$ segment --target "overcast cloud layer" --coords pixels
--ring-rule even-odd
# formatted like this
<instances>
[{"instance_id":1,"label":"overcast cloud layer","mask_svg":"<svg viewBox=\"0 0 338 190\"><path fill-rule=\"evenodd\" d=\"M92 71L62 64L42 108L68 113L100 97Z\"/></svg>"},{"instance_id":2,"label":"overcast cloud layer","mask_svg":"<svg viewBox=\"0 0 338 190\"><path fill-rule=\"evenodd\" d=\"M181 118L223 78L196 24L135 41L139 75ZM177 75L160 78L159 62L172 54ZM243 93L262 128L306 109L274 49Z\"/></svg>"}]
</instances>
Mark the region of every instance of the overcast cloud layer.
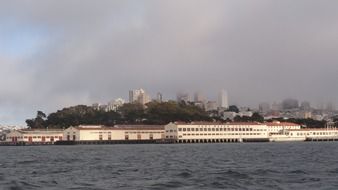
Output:
<instances>
[{"instance_id":1,"label":"overcast cloud layer","mask_svg":"<svg viewBox=\"0 0 338 190\"><path fill-rule=\"evenodd\" d=\"M176 92L183 90L192 91L201 90L211 99L215 99L218 89L227 89L231 103L254 106L263 101L278 101L290 97L311 101L314 105L326 101L338 102L338 0L285 0L281 1L261 0L223 0L177 0L131 1L51 0L2 0L0 4L0 124L23 124L25 119L35 116L36 109L49 113L66 106L108 101L120 97L127 99L128 90L142 87L152 95L159 91L168 99L174 99Z\"/></svg>"}]
</instances>

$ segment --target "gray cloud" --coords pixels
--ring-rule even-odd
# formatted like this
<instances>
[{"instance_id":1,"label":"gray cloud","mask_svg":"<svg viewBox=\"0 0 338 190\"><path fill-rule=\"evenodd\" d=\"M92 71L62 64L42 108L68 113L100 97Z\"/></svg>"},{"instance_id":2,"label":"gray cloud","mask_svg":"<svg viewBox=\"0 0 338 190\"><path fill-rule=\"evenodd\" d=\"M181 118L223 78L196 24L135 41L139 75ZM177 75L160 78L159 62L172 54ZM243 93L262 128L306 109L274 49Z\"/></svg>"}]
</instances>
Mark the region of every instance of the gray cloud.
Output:
<instances>
[{"instance_id":1,"label":"gray cloud","mask_svg":"<svg viewBox=\"0 0 338 190\"><path fill-rule=\"evenodd\" d=\"M296 2L289 0L276 2L267 0L251 1L208 1L204 0L166 1L109 1L102 0L97 2L80 0L66 1L62 0L54 1L37 0L31 1L14 1L1 1L0 12L0 36L6 36L7 42L2 44L17 43L7 39L22 36L25 40L20 52L9 53L5 47L0 46L0 60L1 64L0 77L0 111L2 122L16 122L23 123L25 118L32 117L37 109L50 112L68 105L87 104L94 102L104 102L117 97L127 98L128 89L143 87L153 95L158 91L162 91L166 98L174 98L178 90L202 90L209 98L215 98L218 90L222 88L227 89L230 96L230 102L253 106L262 101L276 101L289 97L315 102L324 101L337 102L338 91L335 84L337 80L338 63L338 2L330 0L318 1L301 0ZM19 44L13 44L14 50Z\"/></svg>"}]
</instances>

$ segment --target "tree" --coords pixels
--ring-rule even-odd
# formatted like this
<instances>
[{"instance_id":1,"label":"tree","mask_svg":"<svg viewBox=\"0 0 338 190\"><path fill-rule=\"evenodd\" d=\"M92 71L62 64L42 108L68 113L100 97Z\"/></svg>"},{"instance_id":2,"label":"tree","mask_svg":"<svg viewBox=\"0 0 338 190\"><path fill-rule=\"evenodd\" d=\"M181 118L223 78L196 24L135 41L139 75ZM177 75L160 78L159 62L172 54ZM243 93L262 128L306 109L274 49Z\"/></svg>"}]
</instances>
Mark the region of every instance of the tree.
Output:
<instances>
[{"instance_id":1,"label":"tree","mask_svg":"<svg viewBox=\"0 0 338 190\"><path fill-rule=\"evenodd\" d=\"M46 114L45 113L41 111L37 111L37 117L42 118L46 118Z\"/></svg>"},{"instance_id":2,"label":"tree","mask_svg":"<svg viewBox=\"0 0 338 190\"><path fill-rule=\"evenodd\" d=\"M261 122L261 123L264 122L264 117L259 114L258 112L254 112L252 116L251 115L251 119L252 121Z\"/></svg>"},{"instance_id":3,"label":"tree","mask_svg":"<svg viewBox=\"0 0 338 190\"><path fill-rule=\"evenodd\" d=\"M227 111L238 113L239 113L239 110L237 106L235 105L230 105Z\"/></svg>"},{"instance_id":4,"label":"tree","mask_svg":"<svg viewBox=\"0 0 338 190\"><path fill-rule=\"evenodd\" d=\"M128 123L140 123L144 118L145 114L144 110L144 106L142 104L136 103L127 103L123 105L118 109L118 111L121 115L123 120Z\"/></svg>"},{"instance_id":5,"label":"tree","mask_svg":"<svg viewBox=\"0 0 338 190\"><path fill-rule=\"evenodd\" d=\"M28 119L25 121L28 127L33 128L44 128L46 127L46 123L45 118L46 118L46 114L41 111L37 111L37 113L36 118L30 119Z\"/></svg>"}]
</instances>

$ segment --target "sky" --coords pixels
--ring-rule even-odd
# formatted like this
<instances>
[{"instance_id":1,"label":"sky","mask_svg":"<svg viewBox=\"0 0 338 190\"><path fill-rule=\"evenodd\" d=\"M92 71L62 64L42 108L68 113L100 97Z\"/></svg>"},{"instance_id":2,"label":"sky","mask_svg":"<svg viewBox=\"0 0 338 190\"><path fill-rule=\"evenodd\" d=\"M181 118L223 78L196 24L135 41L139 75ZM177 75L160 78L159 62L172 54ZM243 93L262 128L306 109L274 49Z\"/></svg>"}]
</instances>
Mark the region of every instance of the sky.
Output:
<instances>
[{"instance_id":1,"label":"sky","mask_svg":"<svg viewBox=\"0 0 338 190\"><path fill-rule=\"evenodd\" d=\"M157 92L161 92L165 99L174 99L178 91L201 91L211 100L215 100L219 89L227 89L230 104L257 107L259 102L277 102L287 98L310 101L314 106L326 102L338 103L338 0L285 0L281 1L261 0L139 0L102 0L98 1L86 0L1 0L0 8L0 124L24 124L25 119L34 117L38 109L50 113L65 107L81 104L90 105L95 102L105 103L119 97L128 99L128 90L132 89L143 88L154 97Z\"/></svg>"}]
</instances>

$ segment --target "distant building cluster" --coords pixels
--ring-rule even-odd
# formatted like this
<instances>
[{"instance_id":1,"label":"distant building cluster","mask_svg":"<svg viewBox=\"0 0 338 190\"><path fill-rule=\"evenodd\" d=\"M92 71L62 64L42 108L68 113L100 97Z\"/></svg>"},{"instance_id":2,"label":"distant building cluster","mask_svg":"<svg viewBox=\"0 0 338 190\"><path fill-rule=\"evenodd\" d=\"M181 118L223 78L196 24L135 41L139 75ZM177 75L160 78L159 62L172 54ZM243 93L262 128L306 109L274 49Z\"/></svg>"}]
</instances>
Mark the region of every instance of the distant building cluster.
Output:
<instances>
[{"instance_id":1,"label":"distant building cluster","mask_svg":"<svg viewBox=\"0 0 338 190\"><path fill-rule=\"evenodd\" d=\"M228 96L226 91L225 90L221 90L218 94L217 101L211 100L207 100L205 96L200 92L196 92L195 91L193 101L191 98L190 94L186 92L181 92L177 93L177 97L176 98L177 102L193 103L195 105L207 111L214 111L227 109L229 107L228 100Z\"/></svg>"},{"instance_id":2,"label":"distant building cluster","mask_svg":"<svg viewBox=\"0 0 338 190\"><path fill-rule=\"evenodd\" d=\"M138 103L144 105L150 102L151 100L150 94L149 96L141 87L141 89L131 90L129 92L129 103Z\"/></svg>"},{"instance_id":3,"label":"distant building cluster","mask_svg":"<svg viewBox=\"0 0 338 190\"><path fill-rule=\"evenodd\" d=\"M207 111L225 110L229 107L228 98L227 92L224 90L220 90L217 97L217 100L207 100L205 96L200 92L196 92L192 98L189 93L185 92L181 92L177 93L176 101L179 102L191 103ZM160 91L157 93L155 98L153 100L151 97L144 89L140 88L140 89L129 90L129 99L128 103L137 103L142 105L146 105L148 103L152 101L160 102L164 102L163 95ZM120 107L126 102L123 98L118 98L105 104L95 103L91 106L97 110L110 111L116 111Z\"/></svg>"},{"instance_id":4,"label":"distant building cluster","mask_svg":"<svg viewBox=\"0 0 338 190\"><path fill-rule=\"evenodd\" d=\"M334 104L329 102L325 105L320 105L315 108L311 106L310 102L306 101L300 102L296 99L291 98L285 99L280 102L275 102L271 103L267 102L261 102L258 106L258 108L242 107L238 107L237 110L229 109L229 103L227 91L222 89L218 92L216 100L210 100L200 91L196 92L192 95L187 92L178 92L176 95L176 101L181 103L182 102L195 105L208 112L210 116L214 116L219 117L225 120L229 120L233 121L237 116L242 117L251 117L256 111L266 119L282 118L286 119L293 118L308 119L332 121L332 118L338 115L338 113L335 108ZM141 88L139 89L129 90L129 103L138 103L145 106L151 101L164 102L163 95L162 93L158 92L153 100L147 92ZM125 103L127 102L121 98L119 98L105 104L96 103L92 105L96 110L115 111Z\"/></svg>"},{"instance_id":5,"label":"distant building cluster","mask_svg":"<svg viewBox=\"0 0 338 190\"><path fill-rule=\"evenodd\" d=\"M333 117L337 115L337 112L333 103L327 103L326 107L324 106L320 106L316 108L313 108L310 103L311 102L306 101L302 101L300 104L298 100L295 99L289 98L284 100L279 103L275 102L271 104L267 102L263 102L259 104L258 110L260 114L264 116L265 119L282 118L294 118L307 119L322 120L326 120L328 121Z\"/></svg>"},{"instance_id":6,"label":"distant building cluster","mask_svg":"<svg viewBox=\"0 0 338 190\"><path fill-rule=\"evenodd\" d=\"M125 102L125 100L121 98L118 98L112 101L108 102L108 104L102 104L96 103L92 104L92 107L96 110L100 110L108 112L111 111L117 111L118 108L122 106Z\"/></svg>"}]
</instances>

